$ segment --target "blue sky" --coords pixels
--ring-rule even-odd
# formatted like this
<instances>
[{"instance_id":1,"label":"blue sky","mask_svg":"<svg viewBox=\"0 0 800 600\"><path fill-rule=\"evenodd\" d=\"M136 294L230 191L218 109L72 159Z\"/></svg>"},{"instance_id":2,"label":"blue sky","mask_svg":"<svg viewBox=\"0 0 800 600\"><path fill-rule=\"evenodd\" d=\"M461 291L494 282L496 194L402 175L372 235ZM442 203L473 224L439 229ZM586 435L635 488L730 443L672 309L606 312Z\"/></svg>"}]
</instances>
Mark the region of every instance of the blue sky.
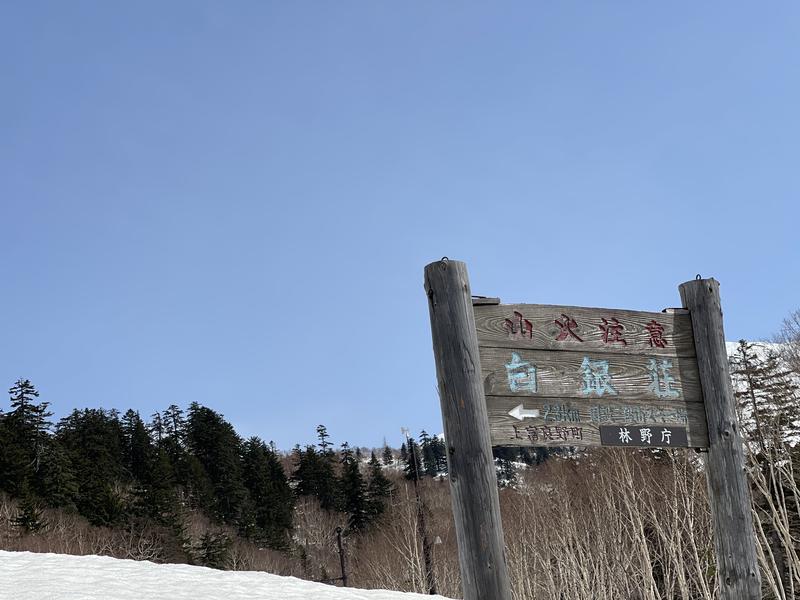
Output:
<instances>
[{"instance_id":1,"label":"blue sky","mask_svg":"<svg viewBox=\"0 0 800 600\"><path fill-rule=\"evenodd\" d=\"M400 445L400 427L442 431L422 269L444 255L468 262L473 292L515 301L656 310L680 304L676 286L700 273L720 279L728 339L770 337L800 301L798 141L800 137L800 7L795 3L725 3L225 2L0 2L0 193L3 342L0 346L0 382L30 377L60 417L74 407L135 408L144 414L196 401L222 412L242 434L273 440L283 449L313 441L316 424L326 423L335 443Z\"/></svg>"}]
</instances>

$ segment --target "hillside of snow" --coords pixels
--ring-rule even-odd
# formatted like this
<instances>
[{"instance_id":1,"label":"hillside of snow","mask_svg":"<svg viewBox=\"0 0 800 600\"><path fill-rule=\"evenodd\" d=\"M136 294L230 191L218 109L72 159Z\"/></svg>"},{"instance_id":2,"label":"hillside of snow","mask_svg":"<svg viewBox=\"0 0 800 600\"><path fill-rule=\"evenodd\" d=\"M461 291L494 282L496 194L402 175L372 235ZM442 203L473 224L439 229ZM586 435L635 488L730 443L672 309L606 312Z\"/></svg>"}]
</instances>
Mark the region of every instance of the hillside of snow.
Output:
<instances>
[{"instance_id":1,"label":"hillside of snow","mask_svg":"<svg viewBox=\"0 0 800 600\"><path fill-rule=\"evenodd\" d=\"M80 556L0 551L0 599L5 600L418 600L444 597L379 590L366 590L336 587L262 572L221 571L203 567L124 560L101 556Z\"/></svg>"}]
</instances>

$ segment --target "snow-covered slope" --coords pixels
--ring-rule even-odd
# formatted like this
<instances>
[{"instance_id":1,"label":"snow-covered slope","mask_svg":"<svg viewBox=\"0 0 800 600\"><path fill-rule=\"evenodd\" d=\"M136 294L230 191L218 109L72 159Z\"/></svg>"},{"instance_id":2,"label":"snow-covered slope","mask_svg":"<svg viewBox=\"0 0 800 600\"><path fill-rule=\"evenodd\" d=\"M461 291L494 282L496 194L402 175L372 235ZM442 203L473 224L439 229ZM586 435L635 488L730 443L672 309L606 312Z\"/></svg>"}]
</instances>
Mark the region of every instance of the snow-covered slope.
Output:
<instances>
[{"instance_id":1,"label":"snow-covered slope","mask_svg":"<svg viewBox=\"0 0 800 600\"><path fill-rule=\"evenodd\" d=\"M0 551L0 600L418 600L444 597L379 590L365 590L335 587L261 572L243 572L221 571L195 566L151 563L97 556L79 556Z\"/></svg>"}]
</instances>

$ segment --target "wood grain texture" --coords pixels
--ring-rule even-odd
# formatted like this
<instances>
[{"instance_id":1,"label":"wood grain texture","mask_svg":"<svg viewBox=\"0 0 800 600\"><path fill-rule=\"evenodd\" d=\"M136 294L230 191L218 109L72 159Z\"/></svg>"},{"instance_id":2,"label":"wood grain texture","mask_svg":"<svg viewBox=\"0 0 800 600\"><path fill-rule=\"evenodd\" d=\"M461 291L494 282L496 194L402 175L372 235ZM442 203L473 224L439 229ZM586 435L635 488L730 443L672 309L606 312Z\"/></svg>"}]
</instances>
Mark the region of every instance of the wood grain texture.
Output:
<instances>
[{"instance_id":1,"label":"wood grain texture","mask_svg":"<svg viewBox=\"0 0 800 600\"><path fill-rule=\"evenodd\" d=\"M668 389L677 392L677 396L671 395L670 399L692 402L703 402L696 361L692 358L671 358L655 355L627 355L593 352L588 353L484 347L480 350L481 365L485 395L542 396L573 398L595 397L595 393L583 394L585 387L582 366L584 357L594 360L607 360L609 365L610 385L616 392L613 398L661 401L665 397L655 394L651 372L651 359L655 359L658 388L664 395ZM531 366L535 366L536 392L532 392L529 385L509 382L509 375L523 374ZM675 380L668 385L662 379L664 371L664 359L671 367L665 371ZM520 360L530 366L514 368L512 352L516 353Z\"/></svg>"},{"instance_id":2,"label":"wood grain texture","mask_svg":"<svg viewBox=\"0 0 800 600\"><path fill-rule=\"evenodd\" d=\"M707 479L714 531L718 582L721 600L752 600L761 598L761 585L752 520L749 487L745 476L742 440L737 420L724 334L718 282L713 279L700 279L683 283L679 288L683 306L690 310L708 426L709 448L706 464Z\"/></svg>"},{"instance_id":3,"label":"wood grain texture","mask_svg":"<svg viewBox=\"0 0 800 600\"><path fill-rule=\"evenodd\" d=\"M525 398L506 396L489 396L486 401L493 446L600 446L599 425L636 425L677 426L686 427L690 447L703 448L709 446L704 407L701 403L669 402L623 402L611 399L567 400L560 398ZM534 441L524 433L526 428L544 426L555 428L582 428L581 439L576 439L569 431L563 432L567 437L557 437L560 430L556 430L552 440L543 435ZM519 420L508 413L521 404L527 410L538 410L540 416Z\"/></svg>"},{"instance_id":4,"label":"wood grain texture","mask_svg":"<svg viewBox=\"0 0 800 600\"><path fill-rule=\"evenodd\" d=\"M465 263L443 260L428 265L425 269L425 287L428 298L433 344L443 421L448 452L448 466L464 600L511 600L510 583L504 552L504 544L495 471L480 369L480 362L469 283Z\"/></svg>"},{"instance_id":5,"label":"wood grain texture","mask_svg":"<svg viewBox=\"0 0 800 600\"><path fill-rule=\"evenodd\" d=\"M675 311L667 313L645 312L627 310L527 304L474 305L474 315L480 347L509 347L549 350L597 351L628 354L643 353L666 356L695 356L689 315L683 311ZM622 326L622 337L627 343L610 342L603 341L602 318L609 320L615 317ZM663 336L667 343L663 348L651 345L647 326L652 320L664 327ZM578 341L570 336L561 342L557 338L563 330L555 321L564 322L564 314L575 320L574 333L584 341ZM522 316L522 327L518 326L520 319L515 312ZM511 333L511 327L516 325L516 333ZM507 325L506 319L511 319L512 326ZM530 322L530 328L524 321Z\"/></svg>"}]
</instances>

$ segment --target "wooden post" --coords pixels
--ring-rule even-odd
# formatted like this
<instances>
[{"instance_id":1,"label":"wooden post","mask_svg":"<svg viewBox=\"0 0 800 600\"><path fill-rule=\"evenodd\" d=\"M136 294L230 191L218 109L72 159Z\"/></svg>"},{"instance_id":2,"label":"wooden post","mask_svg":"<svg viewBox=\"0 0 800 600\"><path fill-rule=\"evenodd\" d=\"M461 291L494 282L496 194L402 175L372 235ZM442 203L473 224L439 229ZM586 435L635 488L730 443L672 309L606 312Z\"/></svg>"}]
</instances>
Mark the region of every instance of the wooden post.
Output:
<instances>
[{"instance_id":1,"label":"wooden post","mask_svg":"<svg viewBox=\"0 0 800 600\"><path fill-rule=\"evenodd\" d=\"M724 334L718 281L711 279L695 279L679 286L683 306L690 310L701 384L708 423L709 447L706 465L707 482L714 530L717 565L717 576L721 600L752 600L761 598L761 583L752 520L749 488L744 469L743 445L736 414Z\"/></svg>"},{"instance_id":2,"label":"wooden post","mask_svg":"<svg viewBox=\"0 0 800 600\"><path fill-rule=\"evenodd\" d=\"M342 531L342 527L336 527L335 531L337 538L337 545L339 554L342 585L343 587L347 587L347 582L348 582L346 569L345 564L345 559L343 550L342 537L341 538Z\"/></svg>"},{"instance_id":3,"label":"wooden post","mask_svg":"<svg viewBox=\"0 0 800 600\"><path fill-rule=\"evenodd\" d=\"M425 266L425 287L428 298L434 351L445 435L448 449L448 468L457 539L464 600L511 600L510 585L505 556L494 461L492 455L488 420L482 382L477 337L466 265L461 262L444 259Z\"/></svg>"}]
</instances>

